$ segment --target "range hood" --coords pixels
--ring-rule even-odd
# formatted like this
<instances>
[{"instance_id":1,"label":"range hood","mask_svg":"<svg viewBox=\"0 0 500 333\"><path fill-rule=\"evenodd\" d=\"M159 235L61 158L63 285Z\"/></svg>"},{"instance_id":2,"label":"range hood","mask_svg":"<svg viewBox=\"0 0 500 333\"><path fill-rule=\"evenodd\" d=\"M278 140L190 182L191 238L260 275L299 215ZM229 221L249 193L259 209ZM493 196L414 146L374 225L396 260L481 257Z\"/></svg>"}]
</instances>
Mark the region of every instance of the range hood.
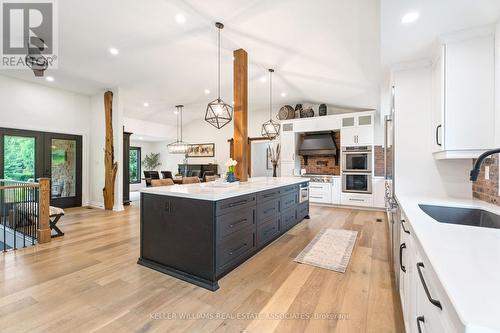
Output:
<instances>
[{"instance_id":1,"label":"range hood","mask_svg":"<svg viewBox=\"0 0 500 333\"><path fill-rule=\"evenodd\" d=\"M337 156L337 147L335 141L335 136L333 131L329 131L327 132L317 132L305 133L299 150L299 155L306 157L309 156Z\"/></svg>"}]
</instances>

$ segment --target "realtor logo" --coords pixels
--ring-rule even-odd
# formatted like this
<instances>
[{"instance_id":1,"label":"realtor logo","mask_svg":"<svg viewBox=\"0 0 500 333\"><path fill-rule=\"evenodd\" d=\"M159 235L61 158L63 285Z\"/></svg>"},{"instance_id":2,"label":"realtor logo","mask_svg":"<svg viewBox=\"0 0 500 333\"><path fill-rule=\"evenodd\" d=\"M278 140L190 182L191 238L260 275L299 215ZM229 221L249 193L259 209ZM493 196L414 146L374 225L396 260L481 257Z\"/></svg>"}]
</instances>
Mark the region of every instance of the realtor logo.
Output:
<instances>
[{"instance_id":1,"label":"realtor logo","mask_svg":"<svg viewBox=\"0 0 500 333\"><path fill-rule=\"evenodd\" d=\"M1 31L1 69L32 69L36 76L43 76L43 72L48 68L56 68L57 64L57 26L55 6L55 0L0 0L0 17L2 18Z\"/></svg>"}]
</instances>

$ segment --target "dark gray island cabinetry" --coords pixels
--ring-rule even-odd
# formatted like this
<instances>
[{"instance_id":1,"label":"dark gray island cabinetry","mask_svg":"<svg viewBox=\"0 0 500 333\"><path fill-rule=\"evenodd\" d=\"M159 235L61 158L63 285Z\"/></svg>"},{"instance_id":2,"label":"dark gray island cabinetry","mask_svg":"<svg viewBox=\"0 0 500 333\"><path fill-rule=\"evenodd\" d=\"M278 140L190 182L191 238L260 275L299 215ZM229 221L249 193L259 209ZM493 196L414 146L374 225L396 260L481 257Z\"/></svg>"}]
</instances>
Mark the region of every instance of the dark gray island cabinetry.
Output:
<instances>
[{"instance_id":1,"label":"dark gray island cabinetry","mask_svg":"<svg viewBox=\"0 0 500 333\"><path fill-rule=\"evenodd\" d=\"M213 291L219 288L217 281L309 215L308 182L298 178L262 178L230 188L218 188L209 184L175 185L162 188L144 190L141 194L141 242L139 264L170 275Z\"/></svg>"}]
</instances>

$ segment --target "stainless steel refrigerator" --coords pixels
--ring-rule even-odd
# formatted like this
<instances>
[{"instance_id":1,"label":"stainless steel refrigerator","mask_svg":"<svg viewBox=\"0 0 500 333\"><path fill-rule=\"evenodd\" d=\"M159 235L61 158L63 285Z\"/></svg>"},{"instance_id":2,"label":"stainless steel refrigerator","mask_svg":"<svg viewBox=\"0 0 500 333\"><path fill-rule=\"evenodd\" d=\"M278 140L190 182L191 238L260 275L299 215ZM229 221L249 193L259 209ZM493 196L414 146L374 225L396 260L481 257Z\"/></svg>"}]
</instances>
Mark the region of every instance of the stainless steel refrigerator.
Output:
<instances>
[{"instance_id":1,"label":"stainless steel refrigerator","mask_svg":"<svg viewBox=\"0 0 500 333\"><path fill-rule=\"evenodd\" d=\"M385 185L385 195L386 207L389 223L389 230L391 246L391 255L392 265L396 283L396 287L399 288L399 256L401 224L401 215L395 192L396 181L394 176L396 171L395 164L395 146L396 142L395 137L396 98L396 87L392 85L391 94L391 106L389 115L385 115L385 120L384 131L385 135L384 144L384 163Z\"/></svg>"}]
</instances>

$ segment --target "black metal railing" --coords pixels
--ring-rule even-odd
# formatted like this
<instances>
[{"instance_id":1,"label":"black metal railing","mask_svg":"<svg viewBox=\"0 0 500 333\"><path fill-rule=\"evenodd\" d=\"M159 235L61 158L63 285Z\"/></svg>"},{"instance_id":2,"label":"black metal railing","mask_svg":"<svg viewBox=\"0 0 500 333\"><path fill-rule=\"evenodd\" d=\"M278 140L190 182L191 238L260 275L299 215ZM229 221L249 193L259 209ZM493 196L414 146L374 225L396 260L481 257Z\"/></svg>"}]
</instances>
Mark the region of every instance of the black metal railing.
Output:
<instances>
[{"instance_id":1,"label":"black metal railing","mask_svg":"<svg viewBox=\"0 0 500 333\"><path fill-rule=\"evenodd\" d=\"M25 182L9 180L0 180L0 251L15 250L20 247L35 245L37 238L37 231L39 224L39 184L32 182Z\"/></svg>"}]
</instances>

